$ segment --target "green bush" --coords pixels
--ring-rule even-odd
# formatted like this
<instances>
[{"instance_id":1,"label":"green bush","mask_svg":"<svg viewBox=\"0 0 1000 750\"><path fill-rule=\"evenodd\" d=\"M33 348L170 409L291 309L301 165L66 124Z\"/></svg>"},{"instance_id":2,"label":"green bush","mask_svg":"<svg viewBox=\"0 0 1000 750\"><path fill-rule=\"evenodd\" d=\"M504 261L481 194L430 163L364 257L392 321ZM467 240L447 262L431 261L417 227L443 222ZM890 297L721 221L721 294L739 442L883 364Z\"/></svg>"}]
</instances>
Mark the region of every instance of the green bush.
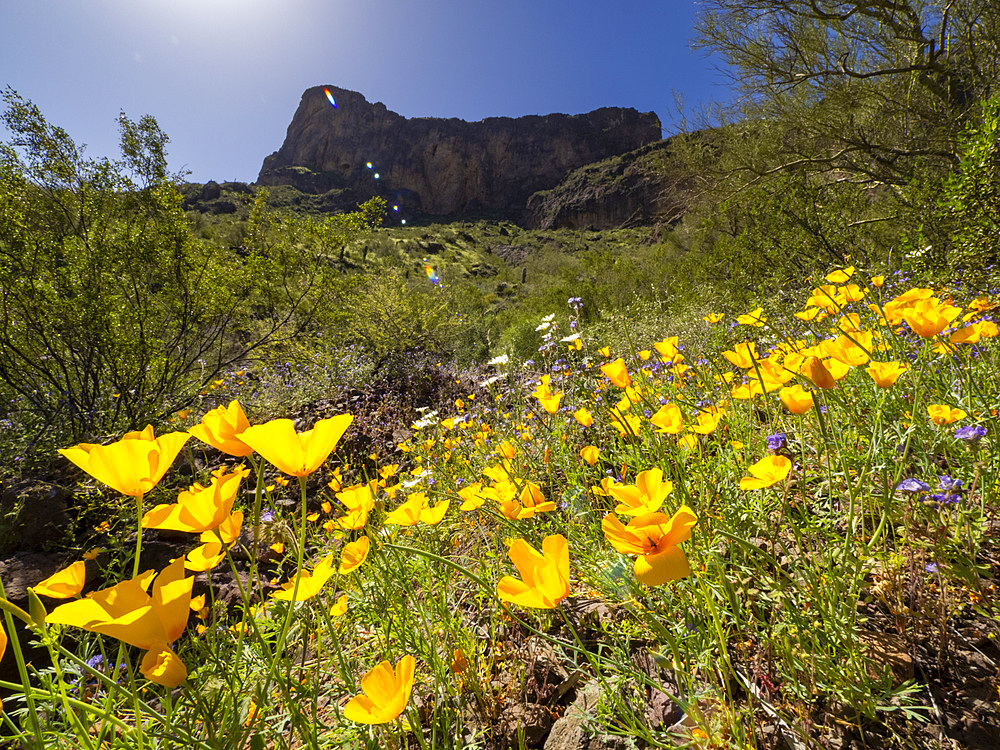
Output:
<instances>
[{"instance_id":1,"label":"green bush","mask_svg":"<svg viewBox=\"0 0 1000 750\"><path fill-rule=\"evenodd\" d=\"M949 265L953 275L961 275L968 280L982 280L989 266L994 266L1000 257L1000 96L996 96L984 103L982 121L967 128L960 139L961 151L960 163L945 186L943 202L950 219L954 224L953 246Z\"/></svg>"},{"instance_id":2,"label":"green bush","mask_svg":"<svg viewBox=\"0 0 1000 750\"><path fill-rule=\"evenodd\" d=\"M374 209L305 226L292 225L257 205L251 212L244 245L230 249L194 237L181 205L180 195L166 169L165 149L168 139L149 115L136 122L120 116L122 161L86 158L63 129L48 124L36 106L7 89L2 121L13 137L0 146L0 406L33 435L28 442L90 439L162 419L186 405L218 373L280 336L289 336L309 325L322 309L325 291L322 281L335 273L325 256L331 248L366 230L378 214Z\"/></svg>"}]
</instances>

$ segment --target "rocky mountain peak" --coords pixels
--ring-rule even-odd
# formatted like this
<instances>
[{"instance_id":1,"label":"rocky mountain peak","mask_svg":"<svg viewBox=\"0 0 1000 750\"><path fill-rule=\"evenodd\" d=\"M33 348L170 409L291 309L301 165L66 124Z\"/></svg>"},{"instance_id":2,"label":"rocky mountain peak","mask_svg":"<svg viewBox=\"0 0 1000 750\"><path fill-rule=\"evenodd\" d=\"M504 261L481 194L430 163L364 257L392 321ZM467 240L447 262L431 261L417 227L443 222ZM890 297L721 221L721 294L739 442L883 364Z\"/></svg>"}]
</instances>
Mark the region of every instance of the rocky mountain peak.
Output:
<instances>
[{"instance_id":1,"label":"rocky mountain peak","mask_svg":"<svg viewBox=\"0 0 1000 750\"><path fill-rule=\"evenodd\" d=\"M280 149L265 159L257 181L262 185L292 185L306 192L321 193L339 187L370 194L380 193L410 210L445 216L478 211L521 211L533 193L555 187L572 169L627 152L661 139L661 124L655 113L640 113L634 109L609 107L578 115L554 114L513 118L495 116L474 123L455 118L406 118L386 108L383 103L369 103L361 93L333 86L316 86L305 91ZM328 101L323 88L329 89L336 101L336 108Z\"/></svg>"}]
</instances>

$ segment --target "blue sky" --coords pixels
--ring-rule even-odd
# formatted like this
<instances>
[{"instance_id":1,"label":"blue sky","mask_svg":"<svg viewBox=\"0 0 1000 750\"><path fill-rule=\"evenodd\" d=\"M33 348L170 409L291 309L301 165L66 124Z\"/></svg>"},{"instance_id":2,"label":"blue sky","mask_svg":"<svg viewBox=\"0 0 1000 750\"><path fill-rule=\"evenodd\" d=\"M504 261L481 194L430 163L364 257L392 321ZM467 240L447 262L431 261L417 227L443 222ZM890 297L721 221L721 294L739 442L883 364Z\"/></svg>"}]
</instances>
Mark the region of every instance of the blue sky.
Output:
<instances>
[{"instance_id":1,"label":"blue sky","mask_svg":"<svg viewBox=\"0 0 1000 750\"><path fill-rule=\"evenodd\" d=\"M50 122L61 126L93 156L117 156L116 118L121 110L134 119L151 113L170 137L169 157L172 170L190 170L190 181L254 180L265 156L278 149L304 89L327 83L356 91L405 116L459 117L467 120L557 112L577 114L605 106L624 106L657 113L670 133L677 93L691 107L728 100L728 87L709 59L689 49L698 5L691 0L618 0L614 2L548 0L213 0L0 0L0 87L9 86L37 104Z\"/></svg>"}]
</instances>

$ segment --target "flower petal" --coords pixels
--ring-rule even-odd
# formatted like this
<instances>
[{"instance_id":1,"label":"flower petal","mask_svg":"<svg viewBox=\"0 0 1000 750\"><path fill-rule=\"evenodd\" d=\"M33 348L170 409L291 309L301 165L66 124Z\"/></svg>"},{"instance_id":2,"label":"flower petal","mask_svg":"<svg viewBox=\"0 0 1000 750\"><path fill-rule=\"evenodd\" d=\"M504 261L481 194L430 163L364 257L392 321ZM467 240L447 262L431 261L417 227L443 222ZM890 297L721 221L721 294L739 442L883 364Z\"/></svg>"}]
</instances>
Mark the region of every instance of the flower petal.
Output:
<instances>
[{"instance_id":1,"label":"flower petal","mask_svg":"<svg viewBox=\"0 0 1000 750\"><path fill-rule=\"evenodd\" d=\"M634 567L634 573L637 580L645 585L654 586L685 577L690 574L690 568L684 553L678 546L668 546L662 551L654 554L637 557Z\"/></svg>"}]
</instances>

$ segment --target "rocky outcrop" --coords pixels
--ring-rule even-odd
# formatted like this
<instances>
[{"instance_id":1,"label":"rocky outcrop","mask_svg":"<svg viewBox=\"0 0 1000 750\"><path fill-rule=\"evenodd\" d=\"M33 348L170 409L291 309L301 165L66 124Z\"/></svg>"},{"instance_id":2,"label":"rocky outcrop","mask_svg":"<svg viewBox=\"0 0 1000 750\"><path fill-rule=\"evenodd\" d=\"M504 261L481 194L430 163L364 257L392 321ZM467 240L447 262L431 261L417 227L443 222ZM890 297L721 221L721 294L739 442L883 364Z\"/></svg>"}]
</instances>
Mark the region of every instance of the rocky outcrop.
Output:
<instances>
[{"instance_id":1,"label":"rocky outcrop","mask_svg":"<svg viewBox=\"0 0 1000 750\"><path fill-rule=\"evenodd\" d=\"M697 174L674 154L681 138L690 136L676 136L622 155L584 166L572 172L555 188L532 195L528 200L523 222L527 227L539 229L586 229L593 230L660 223L674 223L680 219L692 198L698 183Z\"/></svg>"},{"instance_id":2,"label":"rocky outcrop","mask_svg":"<svg viewBox=\"0 0 1000 750\"><path fill-rule=\"evenodd\" d=\"M514 118L498 117L470 123L459 119L406 118L387 109L382 103L370 103L359 93L329 86L338 106L332 107L320 86L306 90L280 149L265 159L257 181L262 185L291 185L309 193L344 188L361 195L382 194L409 211L448 216L479 212L519 212L533 193L555 187L572 169L636 149L662 137L658 116L622 108L604 108L582 115L554 114Z\"/></svg>"}]
</instances>

